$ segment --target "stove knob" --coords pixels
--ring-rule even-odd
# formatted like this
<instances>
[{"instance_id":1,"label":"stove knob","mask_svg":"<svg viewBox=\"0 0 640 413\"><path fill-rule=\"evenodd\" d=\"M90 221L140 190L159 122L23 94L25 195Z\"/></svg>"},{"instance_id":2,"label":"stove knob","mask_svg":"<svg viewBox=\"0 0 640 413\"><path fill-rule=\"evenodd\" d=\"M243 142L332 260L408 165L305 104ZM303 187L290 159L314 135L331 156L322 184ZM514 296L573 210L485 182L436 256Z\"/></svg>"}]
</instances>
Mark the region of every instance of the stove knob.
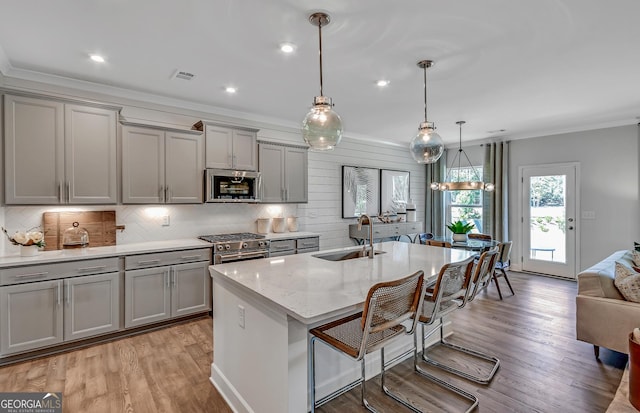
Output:
<instances>
[{"instance_id":1,"label":"stove knob","mask_svg":"<svg viewBox=\"0 0 640 413\"><path fill-rule=\"evenodd\" d=\"M265 246L265 242L263 241L259 241L259 247L263 247Z\"/></svg>"},{"instance_id":2,"label":"stove knob","mask_svg":"<svg viewBox=\"0 0 640 413\"><path fill-rule=\"evenodd\" d=\"M224 249L223 245L218 245L217 248L220 252L221 251Z\"/></svg>"},{"instance_id":3,"label":"stove knob","mask_svg":"<svg viewBox=\"0 0 640 413\"><path fill-rule=\"evenodd\" d=\"M230 250L231 246L229 244L225 244L225 248L226 250Z\"/></svg>"},{"instance_id":4,"label":"stove knob","mask_svg":"<svg viewBox=\"0 0 640 413\"><path fill-rule=\"evenodd\" d=\"M242 248L248 248L248 244L245 242L243 243L242 244Z\"/></svg>"}]
</instances>

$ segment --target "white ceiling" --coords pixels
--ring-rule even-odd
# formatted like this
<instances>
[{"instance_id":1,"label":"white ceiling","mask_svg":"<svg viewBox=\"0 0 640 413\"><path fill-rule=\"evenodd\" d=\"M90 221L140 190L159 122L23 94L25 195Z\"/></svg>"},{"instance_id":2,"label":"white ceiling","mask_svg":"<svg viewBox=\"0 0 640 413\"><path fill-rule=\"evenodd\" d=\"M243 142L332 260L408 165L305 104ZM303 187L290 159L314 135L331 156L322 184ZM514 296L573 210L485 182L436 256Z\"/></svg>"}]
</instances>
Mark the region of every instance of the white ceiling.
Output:
<instances>
[{"instance_id":1,"label":"white ceiling","mask_svg":"<svg viewBox=\"0 0 640 413\"><path fill-rule=\"evenodd\" d=\"M324 93L332 98L343 120L346 136L365 136L408 144L423 119L423 73L415 63L426 58L436 62L428 72L429 121L435 121L438 131L448 144L458 142L457 120L464 120L463 141L505 136L512 139L561 132L637 123L640 115L640 23L640 0L459 0L453 1L431 0L178 0L2 0L0 7L0 69L6 77L47 79L53 83L70 78L169 98L270 118L298 126L319 90L317 29L306 20L312 11L328 11L333 21L323 29ZM192 82L171 79L177 69L196 74ZM285 55L277 49L281 42L293 42L297 48L293 55ZM102 53L108 61L101 66L87 59L88 53ZM380 78L389 79L391 84L382 90L374 84ZM238 93L230 97L223 89L229 84L238 88Z\"/></svg>"}]
</instances>

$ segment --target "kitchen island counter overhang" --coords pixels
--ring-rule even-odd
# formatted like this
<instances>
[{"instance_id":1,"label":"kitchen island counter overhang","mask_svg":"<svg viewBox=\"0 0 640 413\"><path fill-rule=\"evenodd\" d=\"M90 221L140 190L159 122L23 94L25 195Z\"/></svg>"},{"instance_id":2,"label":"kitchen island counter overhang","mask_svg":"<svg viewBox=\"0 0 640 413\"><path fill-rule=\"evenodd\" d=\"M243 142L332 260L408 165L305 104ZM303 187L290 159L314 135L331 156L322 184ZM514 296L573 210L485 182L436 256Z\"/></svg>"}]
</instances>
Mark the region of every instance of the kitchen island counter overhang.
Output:
<instances>
[{"instance_id":1,"label":"kitchen island counter overhang","mask_svg":"<svg viewBox=\"0 0 640 413\"><path fill-rule=\"evenodd\" d=\"M236 412L308 412L308 359L308 331L317 325L361 311L368 291L376 283L399 279L422 269L428 281L434 280L442 266L447 263L461 261L470 256L473 252L398 242L375 243L375 250L383 252L370 259L366 257L336 261L326 260L318 257L329 253L355 251L363 247L348 248L209 266L213 282L214 354L210 380ZM317 397L321 397L358 376L358 365L330 350L321 346L316 349L317 377ZM375 376L377 363L371 362L371 369L367 370L367 377ZM410 346L412 340L408 337L403 346Z\"/></svg>"}]
</instances>

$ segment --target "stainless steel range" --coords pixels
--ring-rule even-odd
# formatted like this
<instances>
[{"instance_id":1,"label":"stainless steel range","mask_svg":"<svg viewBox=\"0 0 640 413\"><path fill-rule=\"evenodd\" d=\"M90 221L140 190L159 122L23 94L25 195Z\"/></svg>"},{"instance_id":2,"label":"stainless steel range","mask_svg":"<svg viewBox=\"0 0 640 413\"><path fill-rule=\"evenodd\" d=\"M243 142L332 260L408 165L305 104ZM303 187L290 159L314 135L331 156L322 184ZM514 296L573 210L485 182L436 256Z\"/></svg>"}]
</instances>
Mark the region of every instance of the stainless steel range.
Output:
<instances>
[{"instance_id":1,"label":"stainless steel range","mask_svg":"<svg viewBox=\"0 0 640 413\"><path fill-rule=\"evenodd\" d=\"M229 234L207 235L198 238L213 244L213 264L220 264L230 262L269 257L269 251L270 241L265 239L264 235L252 233L231 233Z\"/></svg>"}]
</instances>

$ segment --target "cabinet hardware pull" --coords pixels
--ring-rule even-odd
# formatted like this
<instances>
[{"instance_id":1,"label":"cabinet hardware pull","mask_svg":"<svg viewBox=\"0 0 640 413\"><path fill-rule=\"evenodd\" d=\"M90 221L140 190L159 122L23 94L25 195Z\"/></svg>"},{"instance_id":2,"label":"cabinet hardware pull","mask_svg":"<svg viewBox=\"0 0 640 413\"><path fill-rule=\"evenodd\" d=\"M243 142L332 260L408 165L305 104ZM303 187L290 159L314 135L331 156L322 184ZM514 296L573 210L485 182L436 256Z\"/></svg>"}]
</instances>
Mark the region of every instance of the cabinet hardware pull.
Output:
<instances>
[{"instance_id":1,"label":"cabinet hardware pull","mask_svg":"<svg viewBox=\"0 0 640 413\"><path fill-rule=\"evenodd\" d=\"M186 260L191 260L200 258L203 255L191 255L189 256L183 256L179 259Z\"/></svg>"},{"instance_id":2,"label":"cabinet hardware pull","mask_svg":"<svg viewBox=\"0 0 640 413\"><path fill-rule=\"evenodd\" d=\"M168 288L170 287L169 272L171 270L167 270L164 274L166 287Z\"/></svg>"},{"instance_id":3,"label":"cabinet hardware pull","mask_svg":"<svg viewBox=\"0 0 640 413\"><path fill-rule=\"evenodd\" d=\"M70 181L67 181L67 203L70 203Z\"/></svg>"},{"instance_id":4,"label":"cabinet hardware pull","mask_svg":"<svg viewBox=\"0 0 640 413\"><path fill-rule=\"evenodd\" d=\"M71 294L70 287L71 287L70 283L67 283L66 300L67 305L71 304L70 303L70 298Z\"/></svg>"},{"instance_id":5,"label":"cabinet hardware pull","mask_svg":"<svg viewBox=\"0 0 640 413\"><path fill-rule=\"evenodd\" d=\"M57 305L60 306L61 302L61 286L59 281L58 280L57 287Z\"/></svg>"},{"instance_id":6,"label":"cabinet hardware pull","mask_svg":"<svg viewBox=\"0 0 640 413\"><path fill-rule=\"evenodd\" d=\"M158 259L156 259L154 260L138 261L138 265L147 265L160 263L160 260Z\"/></svg>"},{"instance_id":7,"label":"cabinet hardware pull","mask_svg":"<svg viewBox=\"0 0 640 413\"><path fill-rule=\"evenodd\" d=\"M317 245L313 242L310 243L304 242L301 244L306 247L313 246Z\"/></svg>"},{"instance_id":8,"label":"cabinet hardware pull","mask_svg":"<svg viewBox=\"0 0 640 413\"><path fill-rule=\"evenodd\" d=\"M59 181L58 186L59 197L59 201L60 203L64 203L63 189L63 185L61 181Z\"/></svg>"},{"instance_id":9,"label":"cabinet hardware pull","mask_svg":"<svg viewBox=\"0 0 640 413\"><path fill-rule=\"evenodd\" d=\"M173 268L169 271L171 271L171 284L172 288L175 288L176 282L176 270L177 269Z\"/></svg>"},{"instance_id":10,"label":"cabinet hardware pull","mask_svg":"<svg viewBox=\"0 0 640 413\"><path fill-rule=\"evenodd\" d=\"M168 186L166 186L165 189L165 202L170 202L171 200L171 192Z\"/></svg>"},{"instance_id":11,"label":"cabinet hardware pull","mask_svg":"<svg viewBox=\"0 0 640 413\"><path fill-rule=\"evenodd\" d=\"M164 186L161 185L159 189L158 195L160 200L160 202L164 203L165 202L164 195L165 197Z\"/></svg>"},{"instance_id":12,"label":"cabinet hardware pull","mask_svg":"<svg viewBox=\"0 0 640 413\"><path fill-rule=\"evenodd\" d=\"M46 271L44 272L42 272L27 274L16 275L14 278L19 279L35 277L42 277L47 275L49 273Z\"/></svg>"},{"instance_id":13,"label":"cabinet hardware pull","mask_svg":"<svg viewBox=\"0 0 640 413\"><path fill-rule=\"evenodd\" d=\"M107 268L106 264L101 266L97 266L89 267L78 268L78 271L84 272L85 271L97 271L102 270Z\"/></svg>"}]
</instances>

